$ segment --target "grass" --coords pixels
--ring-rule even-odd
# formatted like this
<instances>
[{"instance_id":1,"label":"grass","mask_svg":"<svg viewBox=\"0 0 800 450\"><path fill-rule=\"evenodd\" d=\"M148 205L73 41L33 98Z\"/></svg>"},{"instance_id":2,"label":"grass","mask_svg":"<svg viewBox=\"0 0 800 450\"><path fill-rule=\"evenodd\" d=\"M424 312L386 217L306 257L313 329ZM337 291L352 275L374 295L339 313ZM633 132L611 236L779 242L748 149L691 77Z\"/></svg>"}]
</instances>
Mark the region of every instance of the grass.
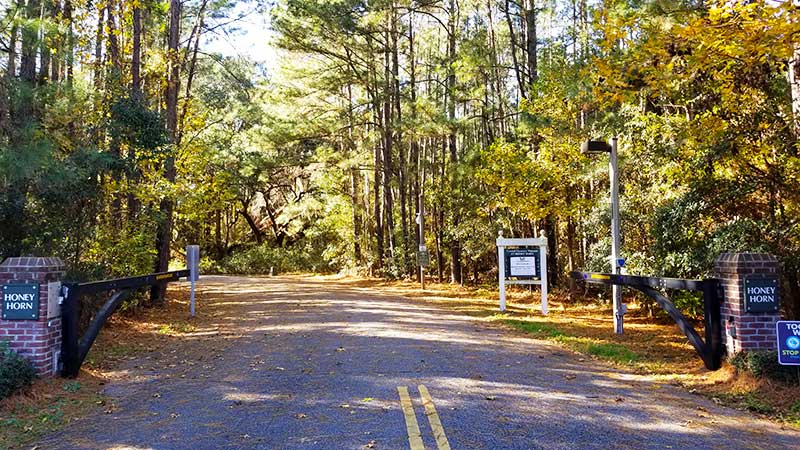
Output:
<instances>
[{"instance_id":1,"label":"grass","mask_svg":"<svg viewBox=\"0 0 800 450\"><path fill-rule=\"evenodd\" d=\"M500 315L493 316L493 320L499 320L512 327L536 337L557 342L577 352L594 356L601 359L621 364L631 364L639 361L639 355L622 345L616 343L604 342L594 339L571 335L551 324L530 320L509 319Z\"/></svg>"},{"instance_id":2,"label":"grass","mask_svg":"<svg viewBox=\"0 0 800 450\"><path fill-rule=\"evenodd\" d=\"M537 336L538 337L555 338L565 336L565 333L564 333L552 325L534 321L526 321L515 319L507 319L500 315L493 317L498 318L505 323L512 326L517 329Z\"/></svg>"}]
</instances>

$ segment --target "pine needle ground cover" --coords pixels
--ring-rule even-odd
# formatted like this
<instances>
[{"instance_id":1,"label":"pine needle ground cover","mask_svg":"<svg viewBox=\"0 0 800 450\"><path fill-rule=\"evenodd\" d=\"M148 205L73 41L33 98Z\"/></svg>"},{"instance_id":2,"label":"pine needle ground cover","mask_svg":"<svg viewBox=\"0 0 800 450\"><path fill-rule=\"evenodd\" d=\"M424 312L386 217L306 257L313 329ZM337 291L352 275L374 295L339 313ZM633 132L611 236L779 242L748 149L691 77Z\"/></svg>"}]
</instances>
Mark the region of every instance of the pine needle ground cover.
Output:
<instances>
[{"instance_id":1,"label":"pine needle ground cover","mask_svg":"<svg viewBox=\"0 0 800 450\"><path fill-rule=\"evenodd\" d=\"M115 315L104 328L90 352L78 377L73 380L61 378L38 379L29 387L0 402L0 449L21 449L44 434L64 428L94 408L103 408L108 414L114 411L114 405L102 391L109 381L126 378L126 372L120 369L123 362L143 357L162 348L171 342L185 338L191 333L207 324L207 318L201 314L193 320L188 319L188 291L178 288L169 292L169 299L163 308L139 308Z\"/></svg>"}]
</instances>

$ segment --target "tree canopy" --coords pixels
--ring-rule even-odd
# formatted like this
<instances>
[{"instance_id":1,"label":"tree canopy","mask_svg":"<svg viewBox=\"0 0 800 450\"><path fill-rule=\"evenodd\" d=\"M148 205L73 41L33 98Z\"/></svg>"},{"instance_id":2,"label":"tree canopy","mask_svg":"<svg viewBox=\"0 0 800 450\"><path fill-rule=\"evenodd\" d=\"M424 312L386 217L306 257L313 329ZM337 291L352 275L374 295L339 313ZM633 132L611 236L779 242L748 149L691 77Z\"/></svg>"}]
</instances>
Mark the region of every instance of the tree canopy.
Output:
<instances>
[{"instance_id":1,"label":"tree canopy","mask_svg":"<svg viewBox=\"0 0 800 450\"><path fill-rule=\"evenodd\" d=\"M163 270L188 242L202 245L206 270L259 271L275 267L324 271L354 269L390 277L416 277L416 250L423 244L430 250L433 276L456 283L489 278L495 268L494 238L501 229L509 236L547 236L551 283L565 286L569 269L608 270L609 224L607 159L580 154L580 143L589 138L619 137L623 250L629 272L682 277L708 277L720 252L765 251L781 258L786 316L800 318L800 9L791 1L605 0L278 0L272 3L195 0L4 0L0 12L0 257L34 253L62 256L78 277L121 275ZM273 46L277 59L264 66L237 55L210 51L209 43L235 35L248 14L268 15L272 30L263 36L263 47Z\"/></svg>"}]
</instances>

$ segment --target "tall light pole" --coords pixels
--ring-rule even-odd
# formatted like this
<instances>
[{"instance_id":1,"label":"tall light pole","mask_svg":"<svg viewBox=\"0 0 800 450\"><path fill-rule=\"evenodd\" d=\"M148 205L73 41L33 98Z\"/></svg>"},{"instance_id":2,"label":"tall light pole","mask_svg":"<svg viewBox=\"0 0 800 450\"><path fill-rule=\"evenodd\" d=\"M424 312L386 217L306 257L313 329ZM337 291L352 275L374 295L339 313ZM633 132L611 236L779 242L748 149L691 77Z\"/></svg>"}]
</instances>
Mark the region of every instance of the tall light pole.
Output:
<instances>
[{"instance_id":1,"label":"tall light pole","mask_svg":"<svg viewBox=\"0 0 800 450\"><path fill-rule=\"evenodd\" d=\"M610 153L609 165L611 217L611 235L612 239L610 260L612 273L620 274L624 261L620 256L620 231L619 198L618 155L617 157L618 138L612 137L610 146L606 141L587 141L582 144L581 151L586 154L593 154ZM622 302L620 285L612 285L614 328L616 334L623 334L623 319L627 308Z\"/></svg>"}]
</instances>

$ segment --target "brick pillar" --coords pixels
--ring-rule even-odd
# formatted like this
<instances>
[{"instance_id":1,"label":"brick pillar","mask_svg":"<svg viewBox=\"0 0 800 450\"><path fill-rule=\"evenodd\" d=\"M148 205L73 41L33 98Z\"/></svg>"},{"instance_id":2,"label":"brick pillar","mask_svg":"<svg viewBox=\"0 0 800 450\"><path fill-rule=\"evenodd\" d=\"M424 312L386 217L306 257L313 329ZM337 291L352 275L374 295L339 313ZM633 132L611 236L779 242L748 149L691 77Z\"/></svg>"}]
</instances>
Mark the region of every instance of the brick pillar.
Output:
<instances>
[{"instance_id":1,"label":"brick pillar","mask_svg":"<svg viewBox=\"0 0 800 450\"><path fill-rule=\"evenodd\" d=\"M747 312L745 308L744 293L745 279L749 277L778 277L779 271L779 262L774 255L759 253L723 253L714 261L714 270L716 275L721 281L721 285L724 292L721 304L721 316L725 333L726 350L729 356L741 351L772 350L776 349L776 333L775 322L781 319L779 311L769 312Z\"/></svg>"},{"instance_id":2,"label":"brick pillar","mask_svg":"<svg viewBox=\"0 0 800 450\"><path fill-rule=\"evenodd\" d=\"M8 258L0 264L0 284L5 285L17 284L38 285L39 297L39 318L35 320L4 320L0 317L0 340L8 341L10 348L31 361L40 376L50 376L56 374L61 346L61 320L60 307L57 303L60 287L60 281L64 278L65 270L63 262L58 258L26 257ZM0 302L1 309L4 303Z\"/></svg>"}]
</instances>

